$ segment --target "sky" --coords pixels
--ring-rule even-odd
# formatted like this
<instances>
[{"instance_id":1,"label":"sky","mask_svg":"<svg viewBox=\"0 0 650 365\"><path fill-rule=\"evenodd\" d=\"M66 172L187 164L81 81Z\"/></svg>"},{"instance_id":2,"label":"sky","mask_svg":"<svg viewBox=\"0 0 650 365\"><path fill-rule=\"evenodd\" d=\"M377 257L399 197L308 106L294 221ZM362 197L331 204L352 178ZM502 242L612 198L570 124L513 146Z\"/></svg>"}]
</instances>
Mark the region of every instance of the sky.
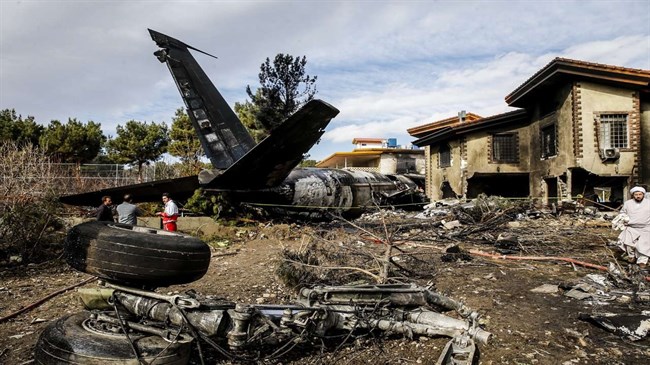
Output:
<instances>
[{"instance_id":1,"label":"sky","mask_svg":"<svg viewBox=\"0 0 650 365\"><path fill-rule=\"evenodd\" d=\"M307 74L317 77L317 97L340 109L340 114L330 123L319 144L309 151L310 159L321 160L334 152L353 150L352 138L397 138L398 144L407 146L415 139L407 134L406 129L456 115L462 110L486 117L511 110L504 101L505 96L557 56L633 68L650 69L650 1L425 1L315 0L283 1L66 0L0 0L0 109L15 109L22 117L33 116L40 124L71 119L100 122L105 135L115 135L116 127L130 120L170 123L176 109L184 106L167 68L152 55L158 49L146 30L151 28L219 57L215 59L194 52L194 56L230 105L246 100L245 86L259 87L258 75L262 61L281 53L307 57Z\"/></svg>"}]
</instances>

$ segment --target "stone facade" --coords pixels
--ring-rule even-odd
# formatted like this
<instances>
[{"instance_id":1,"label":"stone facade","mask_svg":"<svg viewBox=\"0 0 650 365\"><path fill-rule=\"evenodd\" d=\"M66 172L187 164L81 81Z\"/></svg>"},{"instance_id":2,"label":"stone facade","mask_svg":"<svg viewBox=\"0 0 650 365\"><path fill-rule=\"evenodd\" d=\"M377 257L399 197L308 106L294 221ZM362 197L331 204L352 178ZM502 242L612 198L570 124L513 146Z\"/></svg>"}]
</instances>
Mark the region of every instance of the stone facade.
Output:
<instances>
[{"instance_id":1,"label":"stone facade","mask_svg":"<svg viewBox=\"0 0 650 365\"><path fill-rule=\"evenodd\" d=\"M625 68L564 59L555 59L505 98L509 105L520 108L516 111L473 121L471 125L457 124L451 128L436 129L436 122L408 130L418 139L413 143L425 147L427 186L426 192L433 201L449 196L449 187L455 196L473 198L479 193L526 198L538 198L546 203L574 197L580 194L592 196L595 190L610 189L609 199L620 200L627 197L626 191L634 184L650 184L650 105L648 99L648 84L650 80L650 71ZM442 167L437 163L441 146L449 146L451 154L451 165ZM508 153L507 159L496 160L504 151ZM500 146L494 142L500 136Z\"/></svg>"}]
</instances>

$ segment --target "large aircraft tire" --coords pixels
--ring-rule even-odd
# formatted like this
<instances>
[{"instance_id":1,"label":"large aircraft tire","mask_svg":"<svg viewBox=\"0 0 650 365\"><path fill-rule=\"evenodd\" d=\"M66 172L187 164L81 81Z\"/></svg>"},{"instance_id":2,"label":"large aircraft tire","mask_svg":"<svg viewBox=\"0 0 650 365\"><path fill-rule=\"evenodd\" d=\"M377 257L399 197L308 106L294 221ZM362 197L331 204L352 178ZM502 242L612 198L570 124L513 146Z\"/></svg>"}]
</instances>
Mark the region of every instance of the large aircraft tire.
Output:
<instances>
[{"instance_id":1,"label":"large aircraft tire","mask_svg":"<svg viewBox=\"0 0 650 365\"><path fill-rule=\"evenodd\" d=\"M50 324L41 334L35 347L34 358L36 364L52 365L67 364L97 365L101 364L116 365L136 365L140 364L135 355L127 337L122 334L109 334L93 332L84 327L89 319L89 312L83 312L63 317ZM130 332L129 336L139 354L146 364L167 365L183 365L188 363L191 352L191 343L168 342L158 336L134 332Z\"/></svg>"},{"instance_id":2,"label":"large aircraft tire","mask_svg":"<svg viewBox=\"0 0 650 365\"><path fill-rule=\"evenodd\" d=\"M68 264L78 270L112 282L134 286L157 287L188 283L200 279L207 271L211 257L210 248L203 241L188 235L143 227L109 222L90 221L70 228L66 239L64 252Z\"/></svg>"}]
</instances>

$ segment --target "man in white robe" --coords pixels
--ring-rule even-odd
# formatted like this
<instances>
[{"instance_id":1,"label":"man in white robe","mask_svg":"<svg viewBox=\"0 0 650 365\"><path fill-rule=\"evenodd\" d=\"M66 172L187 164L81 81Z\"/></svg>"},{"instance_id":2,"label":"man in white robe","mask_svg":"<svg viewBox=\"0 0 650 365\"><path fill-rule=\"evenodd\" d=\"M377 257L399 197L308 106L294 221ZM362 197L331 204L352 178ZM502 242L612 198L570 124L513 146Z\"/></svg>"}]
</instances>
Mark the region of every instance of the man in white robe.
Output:
<instances>
[{"instance_id":1,"label":"man in white robe","mask_svg":"<svg viewBox=\"0 0 650 365\"><path fill-rule=\"evenodd\" d=\"M632 199L626 201L619 212L629 217L629 221L625 220L625 227L618 238L619 247L626 251L631 262L636 262L641 268L645 268L648 263L650 252L650 200L645 198L646 192L643 187L636 186L629 191L632 195Z\"/></svg>"}]
</instances>

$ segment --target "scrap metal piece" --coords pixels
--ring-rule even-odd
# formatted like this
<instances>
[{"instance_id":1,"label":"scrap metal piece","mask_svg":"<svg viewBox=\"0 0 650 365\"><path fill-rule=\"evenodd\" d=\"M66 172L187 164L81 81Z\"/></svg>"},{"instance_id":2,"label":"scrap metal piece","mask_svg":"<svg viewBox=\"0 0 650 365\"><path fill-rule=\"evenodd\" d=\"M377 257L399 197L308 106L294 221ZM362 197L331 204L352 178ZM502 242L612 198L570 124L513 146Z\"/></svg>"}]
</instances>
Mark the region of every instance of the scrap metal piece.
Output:
<instances>
[{"instance_id":1,"label":"scrap metal piece","mask_svg":"<svg viewBox=\"0 0 650 365\"><path fill-rule=\"evenodd\" d=\"M100 281L100 285L106 286L106 287L128 293L165 301L177 307L186 309L193 308L199 308L201 304L198 300L187 295L166 295L150 291L137 289L108 282Z\"/></svg>"},{"instance_id":2,"label":"scrap metal piece","mask_svg":"<svg viewBox=\"0 0 650 365\"><path fill-rule=\"evenodd\" d=\"M590 322L599 326L610 332L624 337L632 341L637 341L647 337L650 330L650 315L644 314L625 314L603 313L592 315L581 313L578 317L579 319Z\"/></svg>"},{"instance_id":3,"label":"scrap metal piece","mask_svg":"<svg viewBox=\"0 0 650 365\"><path fill-rule=\"evenodd\" d=\"M215 335L224 331L227 326L226 314L226 310L231 308L231 306L227 306L221 309L209 308L200 308L189 310L184 313L177 307L168 302L157 299L144 297L133 294L118 291L114 293L115 302L132 314L143 317L162 322L170 323L175 326L183 326L187 321L200 332L209 336Z\"/></svg>"},{"instance_id":4,"label":"scrap metal piece","mask_svg":"<svg viewBox=\"0 0 650 365\"><path fill-rule=\"evenodd\" d=\"M477 349L475 343L470 339L464 336L460 336L455 338L454 338L447 343L435 365L473 365L478 355Z\"/></svg>"},{"instance_id":5,"label":"scrap metal piece","mask_svg":"<svg viewBox=\"0 0 650 365\"><path fill-rule=\"evenodd\" d=\"M166 328L164 329L157 327L142 324L126 320L120 320L111 316L101 313L90 313L90 320L108 323L119 326L123 325L127 328L133 329L133 330L158 336L169 342L189 343L195 339L187 334L183 333L179 330L174 331Z\"/></svg>"}]
</instances>

